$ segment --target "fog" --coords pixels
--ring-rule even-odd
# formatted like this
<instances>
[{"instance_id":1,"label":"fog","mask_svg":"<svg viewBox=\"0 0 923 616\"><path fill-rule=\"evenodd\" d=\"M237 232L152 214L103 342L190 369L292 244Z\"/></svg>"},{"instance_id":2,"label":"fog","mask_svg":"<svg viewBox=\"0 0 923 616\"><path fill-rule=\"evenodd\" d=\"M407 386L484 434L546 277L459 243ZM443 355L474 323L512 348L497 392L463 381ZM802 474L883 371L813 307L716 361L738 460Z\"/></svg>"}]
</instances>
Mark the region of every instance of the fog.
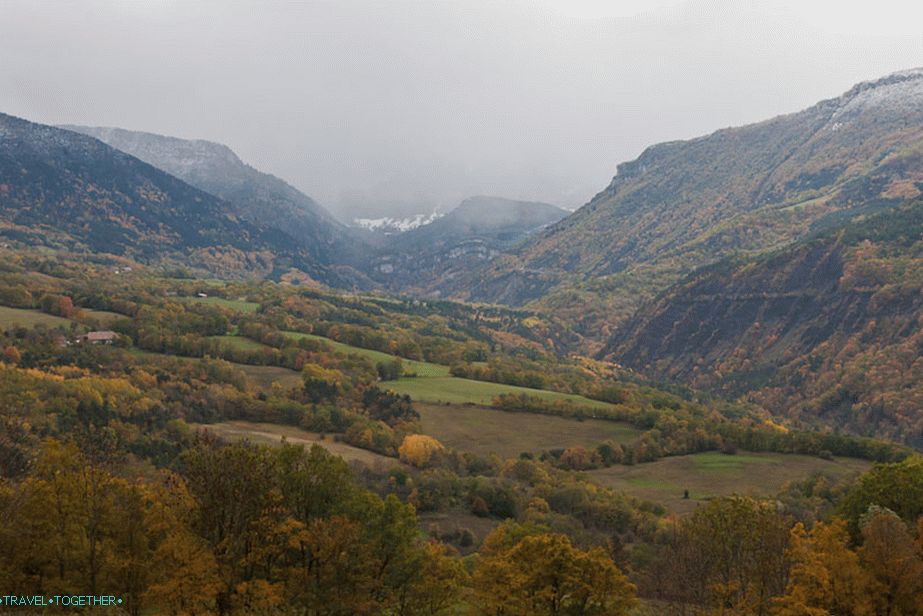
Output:
<instances>
[{"instance_id":1,"label":"fog","mask_svg":"<svg viewBox=\"0 0 923 616\"><path fill-rule=\"evenodd\" d=\"M923 64L923 9L919 2L677 1L582 2L573 0L520 2L144 2L55 2L4 0L0 7L0 111L42 122L113 126L226 143L250 164L280 176L336 211L389 202L449 206L470 195L483 194L546 201L574 209L606 186L619 162L633 158L653 142L690 137L800 109L843 92L856 82Z\"/></svg>"}]
</instances>

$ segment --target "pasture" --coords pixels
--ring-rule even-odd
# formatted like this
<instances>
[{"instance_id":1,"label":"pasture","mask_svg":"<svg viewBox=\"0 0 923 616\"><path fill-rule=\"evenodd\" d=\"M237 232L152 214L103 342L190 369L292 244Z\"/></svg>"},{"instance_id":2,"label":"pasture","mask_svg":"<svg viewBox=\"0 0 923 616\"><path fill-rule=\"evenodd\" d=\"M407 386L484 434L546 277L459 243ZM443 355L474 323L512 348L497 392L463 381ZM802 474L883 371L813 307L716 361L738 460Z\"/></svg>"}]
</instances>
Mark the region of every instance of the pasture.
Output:
<instances>
[{"instance_id":1,"label":"pasture","mask_svg":"<svg viewBox=\"0 0 923 616\"><path fill-rule=\"evenodd\" d=\"M259 307L259 303L246 301L242 299L230 299L219 297L208 297L204 298L196 297L178 297L177 299L181 301L193 302L208 305L218 306L233 311L247 313L255 313Z\"/></svg>"},{"instance_id":2,"label":"pasture","mask_svg":"<svg viewBox=\"0 0 923 616\"><path fill-rule=\"evenodd\" d=\"M504 458L516 457L523 452L537 454L546 450L576 446L593 449L604 441L610 439L616 442L628 442L637 437L641 432L625 423L590 419L582 421L555 416L503 411L480 406L458 405L440 405L416 403L414 407L420 413L423 432L434 437L449 447L482 455L496 454Z\"/></svg>"},{"instance_id":3,"label":"pasture","mask_svg":"<svg viewBox=\"0 0 923 616\"><path fill-rule=\"evenodd\" d=\"M787 482L805 478L818 471L839 478L864 471L871 467L871 462L849 458L826 460L811 456L789 454L741 452L732 456L715 451L691 455L668 457L653 462L594 470L587 473L597 483L623 491L632 496L658 503L677 513L683 514L691 512L697 505L714 497L732 495L771 496L779 492ZM683 499L684 490L689 490L690 499Z\"/></svg>"},{"instance_id":4,"label":"pasture","mask_svg":"<svg viewBox=\"0 0 923 616\"><path fill-rule=\"evenodd\" d=\"M242 336L228 335L220 335L218 336L209 336L208 339L219 342L224 345L233 350L252 351L261 350L271 348L263 344L254 340Z\"/></svg>"},{"instance_id":5,"label":"pasture","mask_svg":"<svg viewBox=\"0 0 923 616\"><path fill-rule=\"evenodd\" d=\"M404 378L382 384L384 388L390 389L398 393L410 395L413 400L421 402L456 404L469 404L489 406L494 398L500 394L525 394L548 400L570 402L578 406L597 408L610 408L608 403L593 400L577 395L467 379L448 376L449 377L417 378Z\"/></svg>"},{"instance_id":6,"label":"pasture","mask_svg":"<svg viewBox=\"0 0 923 616\"><path fill-rule=\"evenodd\" d=\"M0 306L0 329L5 329L13 327L21 327L30 328L39 325L51 328L62 327L68 330L73 322L68 319L48 314L36 310L15 308Z\"/></svg>"}]
</instances>

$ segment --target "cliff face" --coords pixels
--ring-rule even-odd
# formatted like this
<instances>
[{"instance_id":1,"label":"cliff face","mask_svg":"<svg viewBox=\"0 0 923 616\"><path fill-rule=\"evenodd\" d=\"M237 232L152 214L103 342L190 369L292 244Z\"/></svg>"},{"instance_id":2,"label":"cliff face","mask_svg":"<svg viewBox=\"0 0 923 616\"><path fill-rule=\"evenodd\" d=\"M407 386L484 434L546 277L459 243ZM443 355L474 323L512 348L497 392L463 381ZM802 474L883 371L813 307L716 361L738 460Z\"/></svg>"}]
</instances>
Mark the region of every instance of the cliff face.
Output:
<instances>
[{"instance_id":1,"label":"cliff face","mask_svg":"<svg viewBox=\"0 0 923 616\"><path fill-rule=\"evenodd\" d=\"M735 254L772 250L860 214L868 214L919 195L923 169L923 70L914 70L855 86L847 93L800 112L753 125L722 130L698 139L654 145L636 160L620 165L610 185L576 213L530 238L518 251L473 274L457 292L470 299L522 304L528 302L584 316L584 334L594 336L629 317L638 307L692 270Z\"/></svg>"},{"instance_id":2,"label":"cliff face","mask_svg":"<svg viewBox=\"0 0 923 616\"><path fill-rule=\"evenodd\" d=\"M923 201L916 200L891 210L829 231L815 238L762 257L731 259L702 270L670 289L618 329L601 354L656 377L676 380L733 395L745 395L773 411L821 427L899 438L923 445L923 292Z\"/></svg>"}]
</instances>

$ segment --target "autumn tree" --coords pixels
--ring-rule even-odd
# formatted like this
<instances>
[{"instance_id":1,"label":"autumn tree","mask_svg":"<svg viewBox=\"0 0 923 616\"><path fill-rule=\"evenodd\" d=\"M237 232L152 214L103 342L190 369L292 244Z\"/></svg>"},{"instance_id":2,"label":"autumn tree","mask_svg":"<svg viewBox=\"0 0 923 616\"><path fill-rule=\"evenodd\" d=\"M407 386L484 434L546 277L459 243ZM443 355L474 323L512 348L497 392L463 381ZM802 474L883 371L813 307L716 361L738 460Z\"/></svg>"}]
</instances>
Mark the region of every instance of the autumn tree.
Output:
<instances>
[{"instance_id":1,"label":"autumn tree","mask_svg":"<svg viewBox=\"0 0 923 616\"><path fill-rule=\"evenodd\" d=\"M634 587L600 547L585 551L575 548L566 536L508 523L498 528L486 538L476 564L473 581L478 602L485 612L506 616L549 615L607 615L616 616L628 614L636 603Z\"/></svg>"},{"instance_id":2,"label":"autumn tree","mask_svg":"<svg viewBox=\"0 0 923 616\"><path fill-rule=\"evenodd\" d=\"M818 523L809 531L799 522L791 531L791 545L788 553L792 561L791 577L783 596L775 600L775 616L821 616L832 614L847 616L871 616L877 613L873 597L874 580L861 566L857 554L850 549L848 544L849 538L844 521L838 520L828 524Z\"/></svg>"},{"instance_id":3,"label":"autumn tree","mask_svg":"<svg viewBox=\"0 0 923 616\"><path fill-rule=\"evenodd\" d=\"M892 511L879 507L872 507L860 521L863 544L859 550L860 562L877 583L880 613L911 616L923 613L923 555L916 548L913 537L903 520Z\"/></svg>"},{"instance_id":4,"label":"autumn tree","mask_svg":"<svg viewBox=\"0 0 923 616\"><path fill-rule=\"evenodd\" d=\"M0 354L0 361L8 364L15 365L21 361L21 352L14 346L6 346Z\"/></svg>"},{"instance_id":5,"label":"autumn tree","mask_svg":"<svg viewBox=\"0 0 923 616\"><path fill-rule=\"evenodd\" d=\"M443 445L437 440L429 436L420 434L412 434L405 437L398 451L401 460L417 467L423 468L430 464L438 455L444 451Z\"/></svg>"},{"instance_id":6,"label":"autumn tree","mask_svg":"<svg viewBox=\"0 0 923 616\"><path fill-rule=\"evenodd\" d=\"M773 597L783 592L788 572L786 550L789 538L789 521L776 510L773 503L742 497L727 497L714 500L699 508L689 517L675 522L659 558L654 565L650 589L653 594L676 605L698 605L726 613L745 614L767 614Z\"/></svg>"}]
</instances>

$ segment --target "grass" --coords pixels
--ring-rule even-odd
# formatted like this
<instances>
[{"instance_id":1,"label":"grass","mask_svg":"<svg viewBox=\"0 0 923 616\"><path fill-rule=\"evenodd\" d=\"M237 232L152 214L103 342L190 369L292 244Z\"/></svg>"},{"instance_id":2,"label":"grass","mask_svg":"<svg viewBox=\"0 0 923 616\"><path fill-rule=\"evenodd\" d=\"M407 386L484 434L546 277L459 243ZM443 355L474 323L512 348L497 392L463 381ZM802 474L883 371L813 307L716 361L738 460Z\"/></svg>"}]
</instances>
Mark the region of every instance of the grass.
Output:
<instances>
[{"instance_id":1,"label":"grass","mask_svg":"<svg viewBox=\"0 0 923 616\"><path fill-rule=\"evenodd\" d=\"M525 394L553 401L567 401L577 405L598 408L610 408L609 403L591 400L582 396L474 380L452 377L436 377L432 378L404 378L386 383L382 386L398 393L410 395L415 401L436 403L490 405L494 397L502 393Z\"/></svg>"},{"instance_id":2,"label":"grass","mask_svg":"<svg viewBox=\"0 0 923 616\"><path fill-rule=\"evenodd\" d=\"M787 482L804 478L816 472L821 472L837 478L865 471L871 466L870 462L849 458L840 458L830 461L811 456L768 453L741 453L730 455L714 452L683 456L668 457L654 462L589 471L589 476L598 483L623 491L633 496L658 503L680 514L689 513L700 503L715 497L735 494L766 497L776 495ZM683 499L684 490L689 490L690 499Z\"/></svg>"},{"instance_id":3,"label":"grass","mask_svg":"<svg viewBox=\"0 0 923 616\"><path fill-rule=\"evenodd\" d=\"M293 339L309 339L324 342L331 346L335 351L346 354L356 354L367 358L375 363L392 361L396 359L396 356L379 351L357 347L335 341L331 339L316 335L297 332L284 332L285 335ZM404 374L415 374L419 377L450 377L449 366L427 362L400 358Z\"/></svg>"},{"instance_id":4,"label":"grass","mask_svg":"<svg viewBox=\"0 0 923 616\"><path fill-rule=\"evenodd\" d=\"M37 325L42 325L51 328L61 327L70 328L72 321L62 317L46 314L36 310L22 309L0 306L0 329L5 329L13 327L22 327L31 328Z\"/></svg>"},{"instance_id":5,"label":"grass","mask_svg":"<svg viewBox=\"0 0 923 616\"><path fill-rule=\"evenodd\" d=\"M213 424L193 424L194 428L207 430L220 437L230 440L248 439L253 442L274 445L281 444L283 437L288 444L311 446L317 444L348 461L357 461L372 466L381 466L388 467L401 464L395 459L335 441L328 436L322 439L320 434L310 432L291 426L240 421L231 421Z\"/></svg>"},{"instance_id":6,"label":"grass","mask_svg":"<svg viewBox=\"0 0 923 616\"><path fill-rule=\"evenodd\" d=\"M422 431L453 448L482 455L496 454L502 457L514 457L523 452L539 453L549 449L581 446L591 449L608 439L618 442L629 442L641 433L626 424L601 420L579 420L553 416L510 412L484 407L461 405L432 405L416 403L415 407L421 415Z\"/></svg>"},{"instance_id":7,"label":"grass","mask_svg":"<svg viewBox=\"0 0 923 616\"><path fill-rule=\"evenodd\" d=\"M283 367L271 366L259 366L240 364L233 364L245 373L254 385L259 389L265 391L271 390L273 384L277 383L285 390L289 390L292 388L301 388L304 384L300 373Z\"/></svg>"},{"instance_id":8,"label":"grass","mask_svg":"<svg viewBox=\"0 0 923 616\"><path fill-rule=\"evenodd\" d=\"M211 336L207 339L220 342L224 345L235 350L250 351L266 349L270 347L246 337L230 335L222 335L220 336Z\"/></svg>"},{"instance_id":9,"label":"grass","mask_svg":"<svg viewBox=\"0 0 923 616\"><path fill-rule=\"evenodd\" d=\"M114 322L123 319L128 319L132 318L118 313L108 311L85 309L81 308L80 311L84 317L95 320L102 326L109 326Z\"/></svg>"},{"instance_id":10,"label":"grass","mask_svg":"<svg viewBox=\"0 0 923 616\"><path fill-rule=\"evenodd\" d=\"M259 307L259 303L246 301L241 299L236 300L219 297L209 297L205 298L195 297L180 297L176 299L183 301L188 301L210 305L218 306L230 310L245 313L255 313Z\"/></svg>"}]
</instances>

